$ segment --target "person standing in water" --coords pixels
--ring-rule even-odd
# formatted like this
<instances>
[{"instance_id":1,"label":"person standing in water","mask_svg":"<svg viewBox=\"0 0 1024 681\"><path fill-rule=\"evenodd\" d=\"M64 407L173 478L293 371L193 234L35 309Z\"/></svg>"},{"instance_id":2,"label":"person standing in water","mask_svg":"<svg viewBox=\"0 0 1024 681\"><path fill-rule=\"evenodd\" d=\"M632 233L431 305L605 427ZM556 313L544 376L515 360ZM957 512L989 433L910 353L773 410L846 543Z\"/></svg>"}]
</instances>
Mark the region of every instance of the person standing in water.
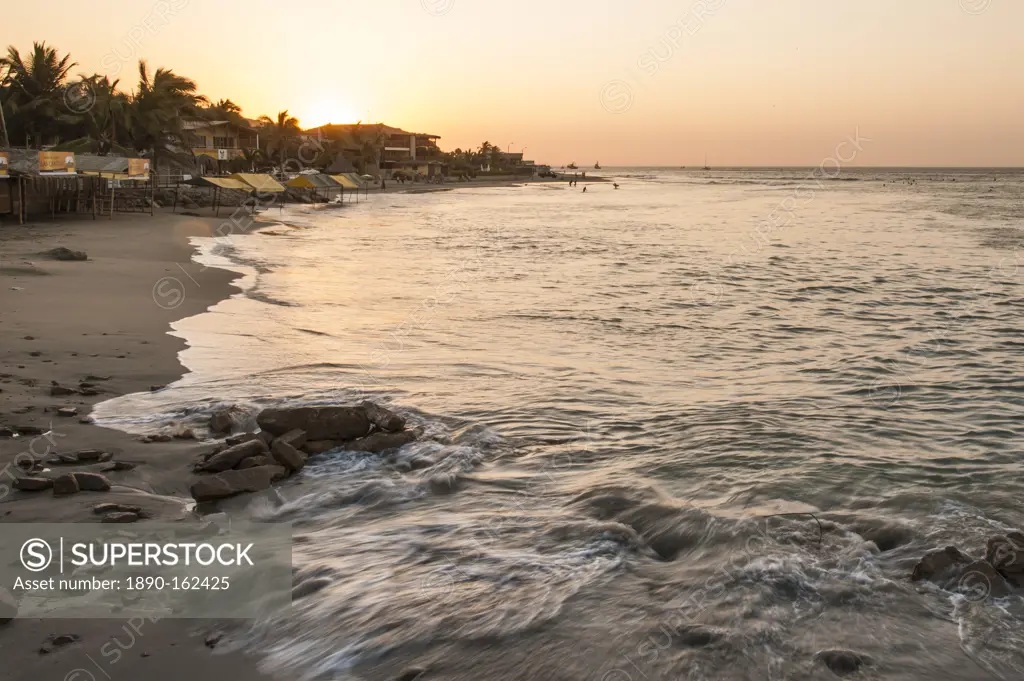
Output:
<instances>
[{"instance_id":1,"label":"person standing in water","mask_svg":"<svg viewBox=\"0 0 1024 681\"><path fill-rule=\"evenodd\" d=\"M587 189L587 186L585 186L583 190L583 193L586 193Z\"/></svg>"},{"instance_id":2,"label":"person standing in water","mask_svg":"<svg viewBox=\"0 0 1024 681\"><path fill-rule=\"evenodd\" d=\"M381 181L381 190L382 192L386 190L386 185L385 180L382 176Z\"/></svg>"}]
</instances>

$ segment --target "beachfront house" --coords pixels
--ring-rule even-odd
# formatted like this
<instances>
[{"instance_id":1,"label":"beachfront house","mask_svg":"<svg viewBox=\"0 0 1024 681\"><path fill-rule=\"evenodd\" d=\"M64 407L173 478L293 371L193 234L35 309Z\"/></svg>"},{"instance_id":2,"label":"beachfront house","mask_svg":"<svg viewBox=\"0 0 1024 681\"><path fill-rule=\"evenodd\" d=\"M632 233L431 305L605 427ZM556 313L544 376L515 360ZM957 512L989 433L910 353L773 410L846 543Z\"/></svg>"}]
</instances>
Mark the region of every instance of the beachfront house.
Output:
<instances>
[{"instance_id":1,"label":"beachfront house","mask_svg":"<svg viewBox=\"0 0 1024 681\"><path fill-rule=\"evenodd\" d=\"M188 133L191 152L195 157L199 174L222 173L229 169L230 162L244 157L246 150L254 150L259 148L259 136L262 122L246 119L244 125L225 120L216 120L212 121L198 118L188 118L183 121L183 127Z\"/></svg>"},{"instance_id":2,"label":"beachfront house","mask_svg":"<svg viewBox=\"0 0 1024 681\"><path fill-rule=\"evenodd\" d=\"M409 175L430 178L443 174L446 169L441 152L437 145L438 135L411 132L383 124L330 124L304 131L310 138L332 141L346 158L359 168L360 172L391 177L395 172L402 171Z\"/></svg>"}]
</instances>

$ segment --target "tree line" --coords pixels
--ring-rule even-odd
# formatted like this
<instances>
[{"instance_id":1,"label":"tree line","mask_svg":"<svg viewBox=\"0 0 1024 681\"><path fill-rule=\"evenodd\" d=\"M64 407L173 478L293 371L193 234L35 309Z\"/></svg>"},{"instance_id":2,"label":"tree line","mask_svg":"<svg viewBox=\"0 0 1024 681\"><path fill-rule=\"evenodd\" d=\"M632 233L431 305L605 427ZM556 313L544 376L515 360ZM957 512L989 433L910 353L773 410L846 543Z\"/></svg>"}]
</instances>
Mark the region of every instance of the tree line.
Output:
<instances>
[{"instance_id":1,"label":"tree line","mask_svg":"<svg viewBox=\"0 0 1024 681\"><path fill-rule=\"evenodd\" d=\"M244 128L250 127L239 106L229 99L211 100L199 93L195 81L164 67L151 70L144 59L138 62L137 81L129 86L100 73L72 75L77 63L45 42L35 42L26 55L11 45L0 62L0 111L3 115L0 144L110 155L145 155L151 159L154 171L168 159L184 164L195 164L190 149L196 141L185 122L194 120L227 121ZM241 158L231 160L228 171L255 170L267 167L285 167L286 159L298 157L305 167L329 167L343 150L339 140L323 140L311 146L305 141L298 119L285 110L272 117L260 116L259 148L243 149ZM384 137L381 126L357 124L347 144L349 160L363 173L377 160ZM478 149L439 152L439 158L457 172L474 174L481 165L502 168L504 159L499 149L485 141Z\"/></svg>"}]
</instances>

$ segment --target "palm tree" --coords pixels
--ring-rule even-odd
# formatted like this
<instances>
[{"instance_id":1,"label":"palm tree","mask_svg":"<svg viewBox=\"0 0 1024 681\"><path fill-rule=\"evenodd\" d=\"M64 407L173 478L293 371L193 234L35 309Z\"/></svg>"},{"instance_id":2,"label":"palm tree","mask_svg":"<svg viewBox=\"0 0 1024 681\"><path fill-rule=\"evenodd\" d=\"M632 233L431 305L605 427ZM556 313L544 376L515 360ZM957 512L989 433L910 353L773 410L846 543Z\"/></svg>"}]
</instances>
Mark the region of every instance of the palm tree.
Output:
<instances>
[{"instance_id":1,"label":"palm tree","mask_svg":"<svg viewBox=\"0 0 1024 681\"><path fill-rule=\"evenodd\" d=\"M26 146L32 143L39 144L56 136L62 108L62 103L67 75L76 64L70 61L70 55L59 57L56 50L43 43L33 43L32 53L25 60L14 46L9 46L7 56L0 59L0 65L8 68L2 83L7 93L6 104L11 114L12 125L18 125L25 134Z\"/></svg>"},{"instance_id":2,"label":"palm tree","mask_svg":"<svg viewBox=\"0 0 1024 681\"><path fill-rule=\"evenodd\" d=\"M267 155L272 159L276 157L283 170L284 157L289 148L301 133L298 119L289 115L288 110L278 112L276 120L264 115L259 120L271 126L266 134L266 143Z\"/></svg>"},{"instance_id":3,"label":"palm tree","mask_svg":"<svg viewBox=\"0 0 1024 681\"><path fill-rule=\"evenodd\" d=\"M130 152L124 145L130 143L126 135L130 126L129 115L130 100L126 94L117 91L118 80L110 81L106 75L95 74L88 77L82 76L79 85L87 90L94 102L90 107L74 119L82 135L78 138L60 145L63 150L95 153L102 156L114 151L125 156Z\"/></svg>"},{"instance_id":4,"label":"palm tree","mask_svg":"<svg viewBox=\"0 0 1024 681\"><path fill-rule=\"evenodd\" d=\"M145 60L139 60L139 85L131 100L130 131L135 148L141 152L151 151L153 171L157 168L162 157L173 157L183 160L187 157L180 149L189 147L190 135L185 129L183 117L197 115L200 105L206 103L206 98L197 94L197 87L194 81L179 75L168 69L158 68L150 79Z\"/></svg>"}]
</instances>

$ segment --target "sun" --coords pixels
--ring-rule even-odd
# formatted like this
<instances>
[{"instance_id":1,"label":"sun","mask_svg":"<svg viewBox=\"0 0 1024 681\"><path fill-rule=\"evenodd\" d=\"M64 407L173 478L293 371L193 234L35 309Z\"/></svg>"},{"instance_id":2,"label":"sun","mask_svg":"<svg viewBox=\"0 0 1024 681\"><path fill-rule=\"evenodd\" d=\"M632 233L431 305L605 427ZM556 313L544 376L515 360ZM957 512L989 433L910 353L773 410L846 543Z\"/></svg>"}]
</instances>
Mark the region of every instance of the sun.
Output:
<instances>
[{"instance_id":1,"label":"sun","mask_svg":"<svg viewBox=\"0 0 1024 681\"><path fill-rule=\"evenodd\" d=\"M322 93L317 93L316 97L296 109L292 114L299 118L302 127L306 129L332 123L355 123L361 118L357 113L354 106L340 96Z\"/></svg>"}]
</instances>

